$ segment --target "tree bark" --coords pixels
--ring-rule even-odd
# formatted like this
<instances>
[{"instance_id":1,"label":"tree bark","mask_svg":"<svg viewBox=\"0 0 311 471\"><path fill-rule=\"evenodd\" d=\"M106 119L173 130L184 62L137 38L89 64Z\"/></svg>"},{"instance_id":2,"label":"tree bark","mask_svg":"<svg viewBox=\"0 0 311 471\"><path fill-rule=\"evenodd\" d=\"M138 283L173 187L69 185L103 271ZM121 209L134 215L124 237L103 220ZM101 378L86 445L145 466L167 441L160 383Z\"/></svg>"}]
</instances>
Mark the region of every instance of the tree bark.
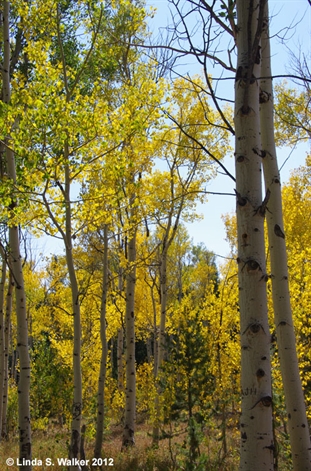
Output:
<instances>
[{"instance_id":1,"label":"tree bark","mask_svg":"<svg viewBox=\"0 0 311 471\"><path fill-rule=\"evenodd\" d=\"M167 252L168 248L164 247L164 249L161 255L160 268L160 282L161 304L161 312L160 323L159 336L157 344L157 356L154 357L154 366L155 378L158 379L158 374L163 362L165 351L165 344L166 322L167 300ZM161 387L158 381L157 383L157 393L155 399L155 407L157 418L154 425L153 430L153 446L158 446L159 440L159 428L160 424L159 420L160 406L159 398L161 394Z\"/></svg>"},{"instance_id":2,"label":"tree bark","mask_svg":"<svg viewBox=\"0 0 311 471\"><path fill-rule=\"evenodd\" d=\"M69 172L69 165L65 164L65 185L64 196L66 208L65 227L64 241L65 245L66 260L70 282L72 300L73 316L73 384L73 400L72 413L71 432L70 459L78 458L80 450L81 438L82 404L82 384L81 361L81 338L82 338L80 305L78 283L74 263L73 255L71 210L70 191L71 182ZM65 162L67 162L69 158L68 144L65 142L64 155ZM71 471L77 470L77 465L70 466Z\"/></svg>"},{"instance_id":3,"label":"tree bark","mask_svg":"<svg viewBox=\"0 0 311 471\"><path fill-rule=\"evenodd\" d=\"M118 391L123 393L124 389L124 375L123 354L123 344L124 342L123 327L118 328L117 345L117 365L118 385Z\"/></svg>"},{"instance_id":4,"label":"tree bark","mask_svg":"<svg viewBox=\"0 0 311 471\"><path fill-rule=\"evenodd\" d=\"M157 377L159 369L162 365L163 359L164 359L165 347L166 320L167 302L167 252L168 248L165 248L162 254L161 253L160 272L161 308L160 327L158 345L158 357L156 375Z\"/></svg>"},{"instance_id":5,"label":"tree bark","mask_svg":"<svg viewBox=\"0 0 311 471\"><path fill-rule=\"evenodd\" d=\"M126 328L126 387L125 391L126 395L125 412L125 418L122 447L134 446L135 442L134 436L135 430L136 400L136 376L135 353L135 310L134 306L135 296L136 272L136 229L134 229L134 233L132 234L128 243L128 270L126 276L126 314L125 312Z\"/></svg>"},{"instance_id":6,"label":"tree bark","mask_svg":"<svg viewBox=\"0 0 311 471\"><path fill-rule=\"evenodd\" d=\"M121 326L118 330L117 339L117 364L118 386L118 391L123 394L124 390L124 360L123 356L124 344L124 312L120 310L120 322ZM118 289L120 296L123 291L123 270L120 265L118 276Z\"/></svg>"},{"instance_id":7,"label":"tree bark","mask_svg":"<svg viewBox=\"0 0 311 471\"><path fill-rule=\"evenodd\" d=\"M7 416L8 404L9 370L8 365L9 355L9 351L11 324L12 302L13 289L14 285L12 273L10 272L8 283L8 287L6 297L5 321L4 330L4 374L3 397L2 424L2 437L6 440L8 437Z\"/></svg>"},{"instance_id":8,"label":"tree bark","mask_svg":"<svg viewBox=\"0 0 311 471\"><path fill-rule=\"evenodd\" d=\"M150 287L151 293L153 312L153 350L154 368L153 366L154 377L156 378L158 367L158 341L157 336L158 338L157 332L158 334L157 319L157 309L156 302L154 294L154 288L155 284L154 284Z\"/></svg>"},{"instance_id":9,"label":"tree bark","mask_svg":"<svg viewBox=\"0 0 311 471\"><path fill-rule=\"evenodd\" d=\"M97 417L96 434L94 454L95 458L101 458L101 451L103 442L105 403L105 399L104 390L106 378L107 356L106 320L107 297L108 289L108 229L106 224L104 227L104 244L103 267L103 283L101 304L100 323L101 353L100 369L98 382L97 405Z\"/></svg>"},{"instance_id":10,"label":"tree bark","mask_svg":"<svg viewBox=\"0 0 311 471\"><path fill-rule=\"evenodd\" d=\"M20 372L18 386L19 437L19 457L22 462L24 460L31 461L31 437L29 392L30 394L30 364L28 338L28 329L26 303L22 265L22 259L20 251L19 230L18 226L14 222L9 225L9 245L12 275L15 283L16 312L17 316L17 348L19 356L19 360ZM9 105L11 97L10 76L10 41L9 24L10 18L9 14L10 6L10 2L4 0L3 5L3 36L4 50L2 71L3 91L3 102ZM14 152L9 145L9 138L7 138L5 155L6 159L6 167L8 179L14 184L16 184L16 168ZM14 218L14 211L18 204L14 195L9 208L11 212L10 217ZM23 471L31 471L31 465L23 465Z\"/></svg>"},{"instance_id":11,"label":"tree bark","mask_svg":"<svg viewBox=\"0 0 311 471\"><path fill-rule=\"evenodd\" d=\"M263 164L266 193L269 197L267 204L266 218L267 222L271 268L272 293L274 310L274 318L276 327L278 352L285 395L286 408L288 420L288 430L290 438L294 471L311 470L310 436L303 391L300 377L293 320L290 300L286 246L283 219L281 185L277 159L274 135L274 114L272 78L261 79L260 86L260 110L262 149L261 151ZM268 4L265 13L261 53L262 51L261 77L272 77L269 32Z\"/></svg>"},{"instance_id":12,"label":"tree bark","mask_svg":"<svg viewBox=\"0 0 311 471\"><path fill-rule=\"evenodd\" d=\"M241 430L240 471L273 471L274 452L272 420L272 401L270 351L270 339L267 310L264 232L264 215L262 209L262 201L260 144L259 94L257 77L260 71L259 46L263 17L263 7L266 0L237 0L237 14L238 18L237 35L238 60L235 87L235 116L236 142L235 146L238 246L239 295L241 334L241 393L242 393L240 426Z\"/></svg>"},{"instance_id":13,"label":"tree bark","mask_svg":"<svg viewBox=\"0 0 311 471\"><path fill-rule=\"evenodd\" d=\"M4 250L1 248L2 265L1 268L0 293L0 442L2 435L3 411L4 391L5 365L5 324L4 307L5 293L6 271L6 259Z\"/></svg>"}]
</instances>

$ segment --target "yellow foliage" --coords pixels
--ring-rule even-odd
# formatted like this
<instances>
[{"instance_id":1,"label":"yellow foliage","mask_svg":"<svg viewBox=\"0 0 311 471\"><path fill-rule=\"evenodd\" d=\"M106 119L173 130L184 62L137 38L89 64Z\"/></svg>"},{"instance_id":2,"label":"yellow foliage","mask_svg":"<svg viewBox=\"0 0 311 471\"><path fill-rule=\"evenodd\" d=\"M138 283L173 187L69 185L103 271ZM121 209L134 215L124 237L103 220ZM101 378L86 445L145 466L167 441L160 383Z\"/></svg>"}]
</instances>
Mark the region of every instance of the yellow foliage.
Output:
<instances>
[{"instance_id":1,"label":"yellow foliage","mask_svg":"<svg viewBox=\"0 0 311 471\"><path fill-rule=\"evenodd\" d=\"M157 393L155 385L153 366L151 363L144 363L137 367L137 377L136 381L137 393L137 413L148 413L148 415L152 417L154 413L154 400Z\"/></svg>"}]
</instances>

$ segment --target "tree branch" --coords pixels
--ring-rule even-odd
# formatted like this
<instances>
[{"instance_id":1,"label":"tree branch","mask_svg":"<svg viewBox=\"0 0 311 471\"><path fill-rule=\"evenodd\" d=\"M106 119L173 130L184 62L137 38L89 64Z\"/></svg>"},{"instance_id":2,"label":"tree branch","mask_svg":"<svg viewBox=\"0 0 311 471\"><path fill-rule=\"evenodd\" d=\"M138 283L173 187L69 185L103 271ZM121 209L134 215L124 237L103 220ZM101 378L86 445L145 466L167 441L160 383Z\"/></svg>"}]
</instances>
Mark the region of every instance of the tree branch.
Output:
<instances>
[{"instance_id":1,"label":"tree branch","mask_svg":"<svg viewBox=\"0 0 311 471\"><path fill-rule=\"evenodd\" d=\"M183 132L183 134L194 142L213 160L224 170L225 174L231 178L235 183L235 178L227 169L206 147L194 137L189 134L176 120L174 117L167 112L165 112L166 116Z\"/></svg>"}]
</instances>

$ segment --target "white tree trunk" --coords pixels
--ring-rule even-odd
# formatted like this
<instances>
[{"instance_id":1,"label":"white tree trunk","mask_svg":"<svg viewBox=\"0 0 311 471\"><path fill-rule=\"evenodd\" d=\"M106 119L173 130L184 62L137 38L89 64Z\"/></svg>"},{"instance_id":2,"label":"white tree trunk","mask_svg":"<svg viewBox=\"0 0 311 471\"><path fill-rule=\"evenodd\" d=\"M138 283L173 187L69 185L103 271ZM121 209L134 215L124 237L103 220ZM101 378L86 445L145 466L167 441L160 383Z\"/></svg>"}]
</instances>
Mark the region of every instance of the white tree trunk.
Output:
<instances>
[{"instance_id":1,"label":"white tree trunk","mask_svg":"<svg viewBox=\"0 0 311 471\"><path fill-rule=\"evenodd\" d=\"M290 300L288 276L287 257L283 220L281 186L277 160L274 133L273 89L272 84L271 71L268 6L265 16L261 50L262 54L261 76L266 78L260 81L260 109L262 148L261 152L263 164L266 193L269 197L267 204L268 209L266 213L268 232L271 267L272 292L279 358L284 389L292 456L294 471L307 471L311 470L310 436L302 387L299 370L295 336Z\"/></svg>"},{"instance_id":2,"label":"white tree trunk","mask_svg":"<svg viewBox=\"0 0 311 471\"><path fill-rule=\"evenodd\" d=\"M7 439L8 434L7 419L8 403L9 381L9 371L8 367L9 351L11 323L12 303L13 288L14 286L13 279L11 271L8 282L8 287L6 297L5 321L4 330L4 374L3 397L2 424L2 438Z\"/></svg>"},{"instance_id":3,"label":"white tree trunk","mask_svg":"<svg viewBox=\"0 0 311 471\"><path fill-rule=\"evenodd\" d=\"M9 225L9 245L11 265L12 272L15 284L16 309L17 317L17 348L19 356L20 368L18 387L19 436L20 447L19 448L19 456L21 461L25 460L31 462L31 442L30 409L29 397L30 387L30 364L28 340L28 326L27 319L26 300L22 267L22 260L20 251L19 230L18 226L14 225ZM3 1L3 36L4 50L2 71L3 91L3 99L4 103L10 103L11 94L10 83L10 53L9 16L10 2ZM7 174L12 183L16 183L16 169L14 153L8 145L5 153ZM11 203L10 208L13 212L18 204L14 196ZM30 471L32 466L27 464L23 466L23 471ZM9 143L9 137L6 142Z\"/></svg>"},{"instance_id":4,"label":"white tree trunk","mask_svg":"<svg viewBox=\"0 0 311 471\"><path fill-rule=\"evenodd\" d=\"M71 433L70 458L74 459L79 457L81 438L82 404L82 384L81 361L81 340L82 336L79 291L72 250L73 249L72 238L71 204L70 197L70 190L71 182L69 174L69 167L65 164L65 189L64 193L66 208L65 233L64 238L65 246L66 260L70 282L72 300L73 318L73 387L73 399L72 414ZM69 153L67 143L65 143L64 156L65 162L68 158ZM75 471L78 467L74 465L70 467L71 471Z\"/></svg>"},{"instance_id":5,"label":"white tree trunk","mask_svg":"<svg viewBox=\"0 0 311 471\"><path fill-rule=\"evenodd\" d=\"M4 250L1 248L2 265L1 268L0 293L0 442L2 437L3 410L4 390L5 366L5 324L4 307L5 293L6 271L6 259Z\"/></svg>"},{"instance_id":6,"label":"white tree trunk","mask_svg":"<svg viewBox=\"0 0 311 471\"><path fill-rule=\"evenodd\" d=\"M126 311L125 315L126 325L126 387L125 391L126 395L125 412L125 418L122 447L127 447L135 444L134 434L135 432L136 400L136 376L135 353L135 295L136 273L136 232L131 237L128 244L128 270L126 276Z\"/></svg>"},{"instance_id":7,"label":"white tree trunk","mask_svg":"<svg viewBox=\"0 0 311 471\"><path fill-rule=\"evenodd\" d=\"M123 393L124 389L124 363L123 359L124 341L124 329L123 325L124 321L124 313L120 311L120 320L121 326L118 330L117 339L117 364L118 386L118 391ZM119 266L118 281L118 288L120 295L123 291L123 269Z\"/></svg>"},{"instance_id":8,"label":"white tree trunk","mask_svg":"<svg viewBox=\"0 0 311 471\"><path fill-rule=\"evenodd\" d=\"M103 283L101 304L100 323L101 353L100 369L98 382L97 405L97 417L96 434L94 454L95 458L101 458L101 451L103 442L104 422L104 413L105 399L104 390L106 378L107 356L106 320L107 297L108 289L108 229L106 224L104 227L104 245L103 268Z\"/></svg>"},{"instance_id":9,"label":"white tree trunk","mask_svg":"<svg viewBox=\"0 0 311 471\"><path fill-rule=\"evenodd\" d=\"M156 377L160 368L161 368L164 357L165 349L166 320L167 302L167 249L165 249L161 255L160 270L161 309L160 326L158 345L158 355Z\"/></svg>"},{"instance_id":10,"label":"white tree trunk","mask_svg":"<svg viewBox=\"0 0 311 471\"><path fill-rule=\"evenodd\" d=\"M117 364L118 384L118 391L123 393L124 389L124 375L123 354L123 348L124 342L123 327L122 327L118 329L117 344Z\"/></svg>"},{"instance_id":11,"label":"white tree trunk","mask_svg":"<svg viewBox=\"0 0 311 471\"><path fill-rule=\"evenodd\" d=\"M157 354L154 358L154 367L155 377L157 380L159 371L162 366L163 361L165 353L165 347L166 322L167 300L167 252L168 248L164 248L164 249L161 255L160 266L160 285L161 301L160 305L161 309L160 326L158 342L154 344L158 347L155 349ZM160 412L160 405L159 398L162 392L161 386L158 381L156 385L157 389L157 393L155 399L155 410L157 411L157 415L158 419L156 419L153 429L153 446L158 446L159 440L159 434L160 424L159 420Z\"/></svg>"},{"instance_id":12,"label":"white tree trunk","mask_svg":"<svg viewBox=\"0 0 311 471\"><path fill-rule=\"evenodd\" d=\"M267 310L265 253L264 238L264 214L262 209L261 167L260 146L259 91L257 78L259 74L259 43L264 1L254 0L237 0L237 13L238 17L237 34L238 59L235 89L235 113L236 147L235 151L238 241L239 298L241 326L241 374L242 410L240 424L241 432L240 471L272 471L274 458L273 454L272 403L270 354L270 339Z\"/></svg>"}]
</instances>

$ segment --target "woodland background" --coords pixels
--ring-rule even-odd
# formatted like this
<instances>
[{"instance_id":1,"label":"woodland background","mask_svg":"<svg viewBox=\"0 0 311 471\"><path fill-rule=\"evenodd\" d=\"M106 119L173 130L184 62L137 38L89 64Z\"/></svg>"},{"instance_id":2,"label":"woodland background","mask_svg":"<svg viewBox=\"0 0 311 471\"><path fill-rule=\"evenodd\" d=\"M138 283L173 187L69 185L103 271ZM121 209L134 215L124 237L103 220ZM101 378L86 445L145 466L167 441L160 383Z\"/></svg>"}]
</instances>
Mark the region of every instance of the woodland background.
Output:
<instances>
[{"instance_id":1,"label":"woodland background","mask_svg":"<svg viewBox=\"0 0 311 471\"><path fill-rule=\"evenodd\" d=\"M219 192L234 197L235 177L222 162L234 152L233 103L217 95L217 81L208 73L210 60L234 78L236 58L231 28L236 16L234 0L214 2L214 16L210 14L207 2L170 2L173 24L156 38L149 30L155 12L140 1L36 1L16 0L3 3L1 42L2 82L0 122L0 228L1 232L0 331L0 387L1 467L8 456L30 459L30 445L32 441L32 458L62 457L113 458L115 469L174 470L238 470L239 456L241 391L240 382L240 327L236 224L233 214L224 215L224 233L232 250L220 262L203 242L194 243L188 232L189 224L200 219L196 204L208 204L209 183L220 172L228 176L228 184ZM310 319L311 235L311 157L307 155L305 163L294 171L282 191L291 298L301 378L309 421L311 417ZM292 82L279 80L275 84L275 139L279 147L310 141L310 89L309 50L301 49L300 56L292 59ZM267 278L273 388L274 469L293 470L273 314L271 279ZM35 239L44 235L60 241L56 252L38 257ZM189 53L201 65L198 75L181 74L178 66ZM224 49L218 39L223 33L230 37ZM28 414L20 423L23 407L30 411L31 439ZM266 252L267 274L270 269L269 248ZM15 165L13 173L9 162L13 154ZM76 441L73 430L83 431ZM20 394L25 394L24 404L19 403ZM20 468L29 471L32 465L26 464ZM48 253L53 245L47 242Z\"/></svg>"}]
</instances>

